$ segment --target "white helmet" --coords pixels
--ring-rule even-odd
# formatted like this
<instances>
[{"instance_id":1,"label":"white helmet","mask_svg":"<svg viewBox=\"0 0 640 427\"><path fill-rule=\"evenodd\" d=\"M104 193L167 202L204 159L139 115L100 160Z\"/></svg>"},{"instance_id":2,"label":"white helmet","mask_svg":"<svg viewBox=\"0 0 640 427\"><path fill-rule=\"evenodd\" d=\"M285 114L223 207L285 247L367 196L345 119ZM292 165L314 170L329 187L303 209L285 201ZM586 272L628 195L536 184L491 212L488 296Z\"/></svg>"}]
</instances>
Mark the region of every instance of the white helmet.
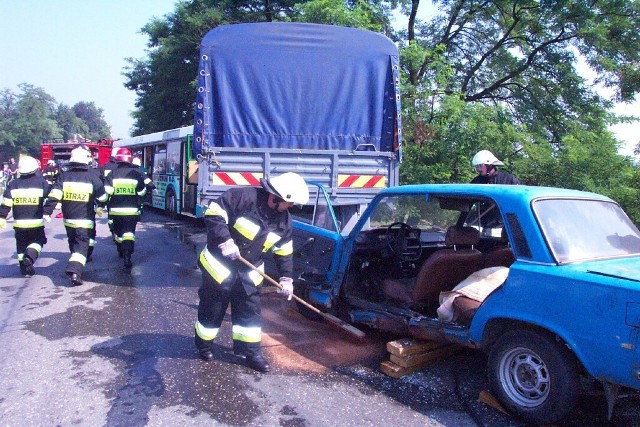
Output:
<instances>
[{"instance_id":1,"label":"white helmet","mask_svg":"<svg viewBox=\"0 0 640 427\"><path fill-rule=\"evenodd\" d=\"M132 164L136 166L141 166L141 159L138 157L134 157L132 161Z\"/></svg>"},{"instance_id":2,"label":"white helmet","mask_svg":"<svg viewBox=\"0 0 640 427\"><path fill-rule=\"evenodd\" d=\"M47 165L51 166L55 166L55 161L53 159L49 159L51 160L48 160Z\"/></svg>"},{"instance_id":3,"label":"white helmet","mask_svg":"<svg viewBox=\"0 0 640 427\"><path fill-rule=\"evenodd\" d=\"M261 184L268 192L277 196L286 202L291 202L297 204L304 204L308 202L309 198L309 191L306 182L298 173L288 172L279 176L266 179L261 179Z\"/></svg>"},{"instance_id":4,"label":"white helmet","mask_svg":"<svg viewBox=\"0 0 640 427\"><path fill-rule=\"evenodd\" d=\"M113 147L111 151L111 158L115 158L116 155L119 149L118 147Z\"/></svg>"},{"instance_id":5,"label":"white helmet","mask_svg":"<svg viewBox=\"0 0 640 427\"><path fill-rule=\"evenodd\" d=\"M488 150L481 150L473 156L472 162L473 166L486 165L503 166L504 164Z\"/></svg>"},{"instance_id":6,"label":"white helmet","mask_svg":"<svg viewBox=\"0 0 640 427\"><path fill-rule=\"evenodd\" d=\"M71 156L69 160L70 163L77 163L87 165L91 163L92 157L89 151L82 147L77 147L71 151Z\"/></svg>"},{"instance_id":7,"label":"white helmet","mask_svg":"<svg viewBox=\"0 0 640 427\"><path fill-rule=\"evenodd\" d=\"M19 159L18 166L18 172L23 175L34 174L39 167L38 162L35 158L28 156L24 156Z\"/></svg>"}]
</instances>

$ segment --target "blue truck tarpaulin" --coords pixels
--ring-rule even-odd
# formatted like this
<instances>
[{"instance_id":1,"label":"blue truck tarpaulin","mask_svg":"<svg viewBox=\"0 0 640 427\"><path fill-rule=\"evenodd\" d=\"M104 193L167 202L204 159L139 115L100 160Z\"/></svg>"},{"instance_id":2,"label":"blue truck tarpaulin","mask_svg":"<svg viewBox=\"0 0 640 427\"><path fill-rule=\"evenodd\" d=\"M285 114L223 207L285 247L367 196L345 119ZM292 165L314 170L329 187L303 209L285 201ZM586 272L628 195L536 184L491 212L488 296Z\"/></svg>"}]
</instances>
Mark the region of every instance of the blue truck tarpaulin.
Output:
<instances>
[{"instance_id":1,"label":"blue truck tarpaulin","mask_svg":"<svg viewBox=\"0 0 640 427\"><path fill-rule=\"evenodd\" d=\"M368 31L345 27L300 23L255 23L221 26L209 31L202 41L200 59L193 148L196 154L209 147L287 148L325 150L349 150L364 149L391 152L400 150L400 116L399 57L397 47L384 35Z\"/></svg>"}]
</instances>

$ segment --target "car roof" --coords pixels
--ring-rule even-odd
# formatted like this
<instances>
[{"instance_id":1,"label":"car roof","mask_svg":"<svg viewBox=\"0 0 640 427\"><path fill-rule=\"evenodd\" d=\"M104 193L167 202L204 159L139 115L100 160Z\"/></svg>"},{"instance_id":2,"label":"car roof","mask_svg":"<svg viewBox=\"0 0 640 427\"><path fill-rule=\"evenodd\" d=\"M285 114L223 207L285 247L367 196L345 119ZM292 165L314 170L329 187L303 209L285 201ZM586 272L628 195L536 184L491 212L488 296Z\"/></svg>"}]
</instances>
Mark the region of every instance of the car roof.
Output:
<instances>
[{"instance_id":1,"label":"car roof","mask_svg":"<svg viewBox=\"0 0 640 427\"><path fill-rule=\"evenodd\" d=\"M417 185L403 185L385 189L380 193L388 196L394 194L422 193L482 197L492 198L499 202L519 201L521 204L523 200L532 200L542 198L579 198L594 199L606 201L611 201L609 197L594 193L562 188L552 187L517 185L483 184L419 184Z\"/></svg>"}]
</instances>

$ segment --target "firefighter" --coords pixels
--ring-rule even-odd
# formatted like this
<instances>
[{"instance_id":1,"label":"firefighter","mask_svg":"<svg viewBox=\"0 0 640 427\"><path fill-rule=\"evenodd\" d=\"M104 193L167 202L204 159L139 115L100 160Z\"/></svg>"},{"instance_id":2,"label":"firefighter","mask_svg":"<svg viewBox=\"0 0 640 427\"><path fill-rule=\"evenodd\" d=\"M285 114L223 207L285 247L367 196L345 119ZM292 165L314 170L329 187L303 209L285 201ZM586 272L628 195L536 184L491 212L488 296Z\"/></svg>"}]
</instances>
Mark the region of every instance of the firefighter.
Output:
<instances>
[{"instance_id":1,"label":"firefighter","mask_svg":"<svg viewBox=\"0 0 640 427\"><path fill-rule=\"evenodd\" d=\"M48 160L47 165L44 170L42 174L43 176L50 186L54 186L55 182L60 174L60 171L56 164L55 160Z\"/></svg>"},{"instance_id":2,"label":"firefighter","mask_svg":"<svg viewBox=\"0 0 640 427\"><path fill-rule=\"evenodd\" d=\"M31 276L35 274L34 264L39 255L46 240L44 225L45 220L50 223L50 216L44 216L43 205L50 186L41 175L36 173L38 169L38 162L34 157L26 156L19 159L18 168L19 178L13 180L7 184L0 207L0 229L4 229L6 225L6 219L10 211L13 210L13 225L15 234L18 260L21 274Z\"/></svg>"},{"instance_id":3,"label":"firefighter","mask_svg":"<svg viewBox=\"0 0 640 427\"><path fill-rule=\"evenodd\" d=\"M112 148L110 157L109 162L105 163L100 169L100 175L103 181L104 181L109 174L117 167L116 156L118 149L119 148L116 147Z\"/></svg>"},{"instance_id":4,"label":"firefighter","mask_svg":"<svg viewBox=\"0 0 640 427\"><path fill-rule=\"evenodd\" d=\"M90 151L83 147L78 147L72 150L67 170L59 178L49 194L44 209L46 215L51 215L57 203L61 203L62 211L71 255L65 271L73 286L78 286L82 284L82 274L92 248L91 243L95 229L95 209L96 203L100 206L105 204L108 198L101 180L97 174L89 169L92 158Z\"/></svg>"},{"instance_id":5,"label":"firefighter","mask_svg":"<svg viewBox=\"0 0 640 427\"><path fill-rule=\"evenodd\" d=\"M241 255L259 269L264 270L263 256L270 251L273 255L280 279L281 292L291 299L293 292L292 271L293 267L292 254L293 250L291 220L288 209L295 204L305 204L309 198L308 186L299 174L288 172L276 177L261 180L262 188L246 187L229 189L209 205L205 215L207 231L207 245L200 254L198 263L202 272L203 282L198 292L199 296L198 316L195 325L195 344L201 358L206 361L213 360L212 343L218 333L228 305L231 304L233 350L236 355L244 356L246 365L260 372L268 372L270 368L261 351L261 309L259 287L263 280L262 276L238 261L237 256Z\"/></svg>"},{"instance_id":6,"label":"firefighter","mask_svg":"<svg viewBox=\"0 0 640 427\"><path fill-rule=\"evenodd\" d=\"M99 173L101 178L104 182L109 174L117 167L117 163L115 158L118 148L112 148L109 161L99 168ZM115 236L113 232L113 221L109 218L107 222L114 241L115 243Z\"/></svg>"},{"instance_id":7,"label":"firefighter","mask_svg":"<svg viewBox=\"0 0 640 427\"><path fill-rule=\"evenodd\" d=\"M131 256L134 252L135 242L135 229L140 216L140 200L147 193L143 175L139 168L133 165L131 152L128 148L122 147L117 150L115 157L118 166L106 176L105 189L109 197L108 206L109 219L113 224L113 232L119 256L123 258L125 271L130 271L132 264Z\"/></svg>"}]
</instances>

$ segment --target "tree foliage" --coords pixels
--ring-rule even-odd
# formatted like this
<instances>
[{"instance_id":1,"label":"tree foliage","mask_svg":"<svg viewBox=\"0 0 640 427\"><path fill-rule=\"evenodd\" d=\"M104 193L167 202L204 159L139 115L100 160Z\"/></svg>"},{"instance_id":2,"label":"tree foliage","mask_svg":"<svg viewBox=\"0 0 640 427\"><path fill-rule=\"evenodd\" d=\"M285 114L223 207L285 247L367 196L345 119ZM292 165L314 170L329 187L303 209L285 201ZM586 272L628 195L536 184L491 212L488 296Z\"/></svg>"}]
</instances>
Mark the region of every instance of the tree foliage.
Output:
<instances>
[{"instance_id":1,"label":"tree foliage","mask_svg":"<svg viewBox=\"0 0 640 427\"><path fill-rule=\"evenodd\" d=\"M87 138L94 139L109 137L110 131L102 115L102 110L98 108L91 102L79 102L72 107L56 103L55 99L41 88L24 83L18 86L20 93L15 93L6 88L0 91L0 157L5 160L11 157L16 157L20 154L28 154L39 158L40 144L43 139L63 138L67 139L78 133Z\"/></svg>"},{"instance_id":2,"label":"tree foliage","mask_svg":"<svg viewBox=\"0 0 640 427\"><path fill-rule=\"evenodd\" d=\"M469 162L475 151L488 148L506 163L505 168L527 184L562 186L602 192L620 200L627 210L639 212L637 172L629 160L617 155L618 143L607 126L635 118L614 116L611 108L614 101L632 101L640 88L640 35L640 4L630 0L569 0L558 2L531 0L432 0L436 15L421 21L417 13L421 0L314 0L288 1L182 0L173 13L149 23L141 30L149 36L148 57L130 60L126 86L137 93L135 133L140 134L191 124L199 42L207 31L219 25L244 22L287 21L311 22L357 27L382 32L395 40L400 48L402 74L404 157L401 172L401 183L432 182L466 182L474 175ZM585 63L596 75L595 82L587 81L580 72L579 63ZM614 95L608 100L595 89L596 84L613 90ZM392 27L399 14L406 16L406 27Z\"/></svg>"}]
</instances>

